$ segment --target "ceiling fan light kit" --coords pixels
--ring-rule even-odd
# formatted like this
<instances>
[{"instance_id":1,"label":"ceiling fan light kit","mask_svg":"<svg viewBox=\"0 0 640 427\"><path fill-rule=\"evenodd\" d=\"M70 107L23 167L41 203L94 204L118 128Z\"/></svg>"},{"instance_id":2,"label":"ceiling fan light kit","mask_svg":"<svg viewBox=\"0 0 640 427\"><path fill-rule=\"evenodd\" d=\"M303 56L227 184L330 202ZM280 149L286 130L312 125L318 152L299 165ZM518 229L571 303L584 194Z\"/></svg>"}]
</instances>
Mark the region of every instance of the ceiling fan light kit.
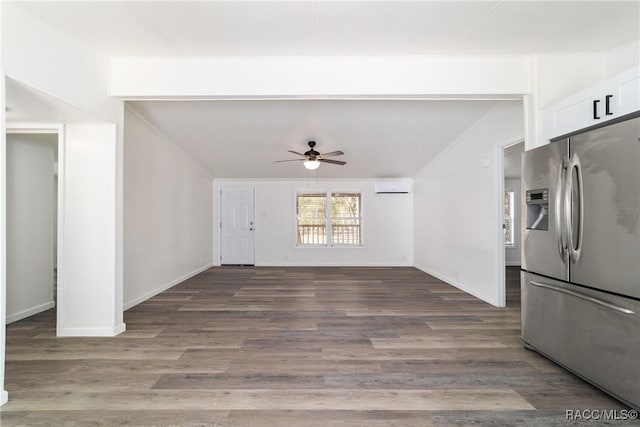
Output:
<instances>
[{"instance_id":1,"label":"ceiling fan light kit","mask_svg":"<svg viewBox=\"0 0 640 427\"><path fill-rule=\"evenodd\" d=\"M320 165L320 162L316 160L307 160L305 161L304 162L304 167L309 170L313 170L317 169Z\"/></svg>"},{"instance_id":2,"label":"ceiling fan light kit","mask_svg":"<svg viewBox=\"0 0 640 427\"><path fill-rule=\"evenodd\" d=\"M322 154L314 149L316 142L314 141L308 141L307 145L311 148L303 154L292 150L287 150L291 153L303 157L302 159L277 160L276 163L294 161L303 161L304 167L309 170L314 170L318 168L321 163L326 163L340 165L345 165L346 162L337 160L327 159L326 158L345 154L339 150Z\"/></svg>"}]
</instances>

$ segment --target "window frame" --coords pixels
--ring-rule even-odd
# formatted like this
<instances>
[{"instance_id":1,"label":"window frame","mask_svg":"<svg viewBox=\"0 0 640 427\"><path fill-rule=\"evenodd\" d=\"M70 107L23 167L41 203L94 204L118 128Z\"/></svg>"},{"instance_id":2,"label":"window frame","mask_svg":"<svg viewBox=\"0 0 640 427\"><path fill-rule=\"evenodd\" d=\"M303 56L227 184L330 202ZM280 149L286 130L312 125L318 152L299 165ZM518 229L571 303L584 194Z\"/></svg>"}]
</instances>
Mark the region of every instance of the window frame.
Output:
<instances>
[{"instance_id":1,"label":"window frame","mask_svg":"<svg viewBox=\"0 0 640 427\"><path fill-rule=\"evenodd\" d=\"M503 241L504 247L509 249L516 248L516 232L515 228L516 216L516 203L515 190L511 189L504 189L503 202L509 193L510 195L510 211L509 215L511 224L511 243L507 243L506 238L505 213L503 205Z\"/></svg>"},{"instance_id":2,"label":"window frame","mask_svg":"<svg viewBox=\"0 0 640 427\"><path fill-rule=\"evenodd\" d=\"M360 189L347 189L305 188L294 190L293 208L294 218L293 236L294 246L297 249L360 249L364 247L364 192ZM325 221L326 235L326 244L299 244L297 239L298 229L297 198L299 195L310 194L318 194L324 193L327 201L327 205ZM332 244L333 228L331 222L332 218L331 214L333 193L358 193L360 197L359 226L360 232L360 243L352 245L348 244Z\"/></svg>"}]
</instances>

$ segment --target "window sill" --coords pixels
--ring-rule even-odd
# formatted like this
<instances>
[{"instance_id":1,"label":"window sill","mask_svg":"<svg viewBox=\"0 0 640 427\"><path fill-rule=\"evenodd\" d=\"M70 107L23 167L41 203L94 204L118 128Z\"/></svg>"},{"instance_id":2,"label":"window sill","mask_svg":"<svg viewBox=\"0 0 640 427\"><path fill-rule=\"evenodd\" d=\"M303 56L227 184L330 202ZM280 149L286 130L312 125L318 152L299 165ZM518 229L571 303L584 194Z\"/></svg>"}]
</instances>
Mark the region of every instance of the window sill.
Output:
<instances>
[{"instance_id":1,"label":"window sill","mask_svg":"<svg viewBox=\"0 0 640 427\"><path fill-rule=\"evenodd\" d=\"M360 244L362 245L295 245L295 249L360 249L364 248L364 245Z\"/></svg>"}]
</instances>

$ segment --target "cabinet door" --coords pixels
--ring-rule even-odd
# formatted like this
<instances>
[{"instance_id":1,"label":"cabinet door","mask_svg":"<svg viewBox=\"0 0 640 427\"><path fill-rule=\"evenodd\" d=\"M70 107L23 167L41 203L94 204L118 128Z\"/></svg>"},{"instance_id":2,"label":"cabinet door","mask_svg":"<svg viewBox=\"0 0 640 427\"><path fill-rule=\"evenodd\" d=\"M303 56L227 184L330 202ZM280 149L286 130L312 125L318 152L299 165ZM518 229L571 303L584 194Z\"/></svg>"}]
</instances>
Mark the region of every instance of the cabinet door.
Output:
<instances>
[{"instance_id":1,"label":"cabinet door","mask_svg":"<svg viewBox=\"0 0 640 427\"><path fill-rule=\"evenodd\" d=\"M550 139L570 134L592 126L597 125L640 110L640 66L637 66L565 99L547 108L543 113L543 138Z\"/></svg>"},{"instance_id":2,"label":"cabinet door","mask_svg":"<svg viewBox=\"0 0 640 427\"><path fill-rule=\"evenodd\" d=\"M554 105L547 110L545 114L545 136L549 139L570 133L593 125L602 121L605 117L604 104L604 98L603 94L606 87L604 83L602 83L578 93ZM594 101L597 101L597 111L594 111Z\"/></svg>"},{"instance_id":3,"label":"cabinet door","mask_svg":"<svg viewBox=\"0 0 640 427\"><path fill-rule=\"evenodd\" d=\"M611 96L610 101L610 114L606 118L613 118L635 112L640 110L640 66L620 74L615 77L608 82L606 95Z\"/></svg>"}]
</instances>

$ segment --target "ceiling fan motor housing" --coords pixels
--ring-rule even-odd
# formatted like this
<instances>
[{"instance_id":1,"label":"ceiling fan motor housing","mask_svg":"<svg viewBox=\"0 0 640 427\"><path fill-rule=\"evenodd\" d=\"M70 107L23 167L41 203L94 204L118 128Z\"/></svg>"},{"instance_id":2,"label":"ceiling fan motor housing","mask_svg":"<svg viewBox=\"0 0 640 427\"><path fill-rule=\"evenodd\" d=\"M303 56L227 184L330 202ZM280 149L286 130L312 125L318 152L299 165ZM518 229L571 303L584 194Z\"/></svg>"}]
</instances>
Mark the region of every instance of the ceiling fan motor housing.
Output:
<instances>
[{"instance_id":1,"label":"ceiling fan motor housing","mask_svg":"<svg viewBox=\"0 0 640 427\"><path fill-rule=\"evenodd\" d=\"M314 160L316 156L320 155L320 153L313 149L316 144L316 142L314 141L308 141L308 145L311 149L304 153L306 156L310 156L312 161L313 160Z\"/></svg>"}]
</instances>

